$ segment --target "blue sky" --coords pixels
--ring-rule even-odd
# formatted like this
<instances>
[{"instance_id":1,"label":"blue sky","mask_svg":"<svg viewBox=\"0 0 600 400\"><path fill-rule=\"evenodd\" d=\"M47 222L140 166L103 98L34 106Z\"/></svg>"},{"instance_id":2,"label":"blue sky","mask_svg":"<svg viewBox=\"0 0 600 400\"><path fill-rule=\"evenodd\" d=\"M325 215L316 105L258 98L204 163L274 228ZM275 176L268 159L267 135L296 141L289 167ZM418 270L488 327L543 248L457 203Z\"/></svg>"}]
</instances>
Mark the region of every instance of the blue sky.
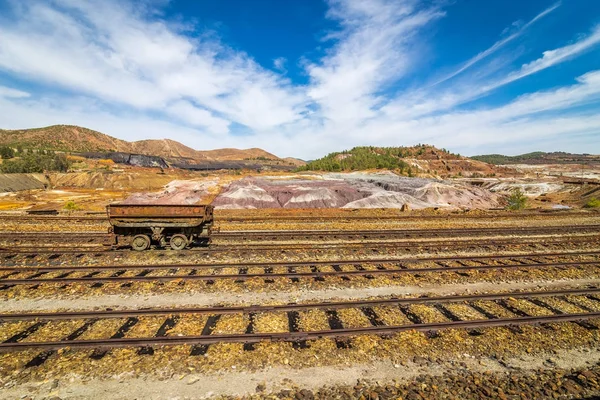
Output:
<instances>
[{"instance_id":1,"label":"blue sky","mask_svg":"<svg viewBox=\"0 0 600 400\"><path fill-rule=\"evenodd\" d=\"M358 145L396 146L428 143L468 155L487 153L515 154L537 150L600 153L600 0L549 1L545 0L301 0L138 1L0 0L0 128L16 129L58 124L77 124L128 140L171 138L197 149L261 147L278 155L310 159Z\"/></svg>"}]
</instances>

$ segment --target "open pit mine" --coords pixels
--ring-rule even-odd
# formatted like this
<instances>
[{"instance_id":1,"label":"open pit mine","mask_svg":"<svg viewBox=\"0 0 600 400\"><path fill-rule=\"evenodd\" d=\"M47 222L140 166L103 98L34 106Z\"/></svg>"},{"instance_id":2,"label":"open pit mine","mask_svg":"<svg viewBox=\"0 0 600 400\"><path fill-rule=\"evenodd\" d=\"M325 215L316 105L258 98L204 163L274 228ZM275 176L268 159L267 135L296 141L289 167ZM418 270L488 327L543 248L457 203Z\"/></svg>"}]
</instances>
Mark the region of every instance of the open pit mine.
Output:
<instances>
[{"instance_id":1,"label":"open pit mine","mask_svg":"<svg viewBox=\"0 0 600 400\"><path fill-rule=\"evenodd\" d=\"M581 206L600 191L593 178L583 179L532 176L523 171L497 177L409 177L389 171L340 173L322 172L208 172L115 165L109 173L97 171L23 175L28 179L0 178L0 299L0 397L10 399L130 399L129 389L143 399L262 399L439 399L592 398L600 393L600 215L597 208ZM517 188L527 204L523 210L510 210L510 197Z\"/></svg>"}]
</instances>

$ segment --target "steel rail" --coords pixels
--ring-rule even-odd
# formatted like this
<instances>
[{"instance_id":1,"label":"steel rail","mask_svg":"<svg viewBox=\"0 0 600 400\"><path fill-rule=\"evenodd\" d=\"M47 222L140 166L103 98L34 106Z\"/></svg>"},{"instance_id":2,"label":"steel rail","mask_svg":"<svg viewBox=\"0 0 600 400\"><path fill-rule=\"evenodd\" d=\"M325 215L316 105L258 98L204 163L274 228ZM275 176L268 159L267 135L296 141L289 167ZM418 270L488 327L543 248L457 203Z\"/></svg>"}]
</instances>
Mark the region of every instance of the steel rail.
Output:
<instances>
[{"instance_id":1,"label":"steel rail","mask_svg":"<svg viewBox=\"0 0 600 400\"><path fill-rule=\"evenodd\" d=\"M503 212L499 210L493 210L484 215L473 215L453 213L448 213L440 215L413 215L409 214L384 216L385 219L409 220L416 219L474 219L497 218L520 218L532 216L585 216L594 213L594 211L549 210L516 213L512 212ZM308 219L325 220L342 220L346 219L353 220L360 220L362 219L375 220L379 218L375 216L361 216L351 215L329 216L310 215L302 216L281 216L273 215L251 216L218 216L218 209L215 216L215 221L231 222L235 222L271 220L304 220ZM105 212L101 212L102 216L88 215L77 216L75 215L26 215L0 214L0 217L6 220L43 220L104 221L108 222Z\"/></svg>"},{"instance_id":2,"label":"steel rail","mask_svg":"<svg viewBox=\"0 0 600 400\"><path fill-rule=\"evenodd\" d=\"M292 235L307 236L370 235L382 235L386 236L390 235L407 235L414 236L418 235L433 236L438 236L443 234L463 236L469 234L505 233L509 234L547 232L552 232L563 233L566 231L592 231L596 232L600 230L600 224L593 224L591 225L584 225L566 226L562 225L554 226L524 227L473 228L445 229L397 229L375 230L262 230L226 231L218 233L213 233L213 238L226 238L244 236ZM4 231L0 233L0 238L18 239L19 238L52 238L63 239L74 237L81 240L82 235L98 238L111 238L111 235L105 232L8 232Z\"/></svg>"},{"instance_id":3,"label":"steel rail","mask_svg":"<svg viewBox=\"0 0 600 400\"><path fill-rule=\"evenodd\" d=\"M320 278L340 276L342 277L355 276L394 275L405 274L416 274L440 272L452 272L498 270L518 269L563 268L570 266L600 266L600 261L589 261L589 262L521 264L499 265L487 265L450 267L402 268L367 270L305 272L235 274L186 275L138 276L81 277L14 279L6 279L0 280L1 285L24 285L78 283L130 282L139 282L202 281L211 281L228 279L243 280L249 280L255 278L263 279L286 278ZM359 262L355 262L352 264L365 264ZM329 265L340 265L335 262ZM77 270L64 270L60 271L76 271Z\"/></svg>"},{"instance_id":4,"label":"steel rail","mask_svg":"<svg viewBox=\"0 0 600 400\"><path fill-rule=\"evenodd\" d=\"M492 230L444 230L444 232L437 232L436 230L424 231L419 231L415 234L408 230L406 231L329 231L325 232L317 231L295 231L304 233L297 236L317 236L321 238L329 236L337 237L338 236L346 237L361 236L380 236L376 239L383 239L387 236L396 236L400 235L407 239L433 238L446 239L446 237L441 234L446 233L456 235L451 237L454 241L456 237L485 236L476 240L482 240L486 239L485 235L502 238L504 231ZM45 233L31 234L16 233L12 234L6 233L0 233L0 241L4 240L14 242L21 241L25 241L29 239L36 240L67 240L77 242L85 242L98 241L102 239L109 241L113 239L112 235L105 233L90 233L80 232L58 233ZM600 235L600 225L597 229L594 227L588 229L564 230L530 230L524 231L506 230L507 236L521 235L526 234L529 236L540 235L536 237L550 237L567 232L574 234L585 234L590 231L593 235ZM236 232L231 234L227 233L213 234L213 239L222 239L227 240L231 238L244 237L264 237L272 235L283 235L290 231L284 231L265 234L261 233L257 235L255 230L247 234Z\"/></svg>"},{"instance_id":5,"label":"steel rail","mask_svg":"<svg viewBox=\"0 0 600 400\"><path fill-rule=\"evenodd\" d=\"M194 314L208 314L212 315L221 314L280 312L297 311L303 311L313 309L335 309L398 305L429 304L439 304L474 301L489 301L510 298L520 299L527 298L556 297L570 295L587 295L600 293L600 288L588 288L586 289L569 289L550 291L518 292L430 297L397 298L330 302L295 304L271 305L263 306L257 305L232 307L228 306L144 309L134 310L105 310L58 312L14 313L8 313L0 314L0 322L42 320L46 321L76 319L100 319Z\"/></svg>"},{"instance_id":6,"label":"steel rail","mask_svg":"<svg viewBox=\"0 0 600 400\"><path fill-rule=\"evenodd\" d=\"M220 262L177 264L172 263L164 264L122 264L69 266L65 265L53 266L28 265L14 266L0 266L0 271L8 272L17 271L38 271L46 269L50 271L67 269L76 271L97 270L118 270L171 269L175 268L184 269L208 269L231 268L250 268L283 267L321 266L363 264L415 263L445 261L462 261L538 257L560 257L591 256L600 255L600 249L591 251L534 253L523 253L492 255L433 256L425 257L397 258L338 259L334 260L290 261L242 262Z\"/></svg>"},{"instance_id":7,"label":"steel rail","mask_svg":"<svg viewBox=\"0 0 600 400\"><path fill-rule=\"evenodd\" d=\"M169 269L176 268L187 269L246 268L320 266L362 264L410 263L445 261L462 261L538 257L560 257L589 256L600 255L600 250L591 250L593 251L534 253L522 253L490 255L437 256L402 258L379 258L324 260L300 261L235 262L218 262L183 264L170 263L166 264L121 264L99 265L67 266L68 265L52 266L29 265L15 266L0 266L0 271L38 270L46 268L50 270L60 270L69 269L83 271L93 269L107 270L122 269L130 270L149 269Z\"/></svg>"},{"instance_id":8,"label":"steel rail","mask_svg":"<svg viewBox=\"0 0 600 400\"><path fill-rule=\"evenodd\" d=\"M600 312L561 314L540 317L536 316L479 320L473 320L388 326L374 326L355 328L346 328L316 331L294 332L199 335L132 338L73 340L38 342L20 342L0 343L0 352L5 352L34 349L49 350L58 350L64 348L76 349L85 348L113 348L147 346L180 345L206 345L220 343L257 343L263 341L289 341L314 340L324 338L330 338L349 337L369 334L374 335L388 335L406 331L431 331L449 329L471 329L531 324L569 322L587 320L600 317Z\"/></svg>"},{"instance_id":9,"label":"steel rail","mask_svg":"<svg viewBox=\"0 0 600 400\"><path fill-rule=\"evenodd\" d=\"M395 248L399 249L410 248L422 248L435 247L446 248L450 247L455 248L477 246L505 246L516 245L520 246L541 244L545 246L568 244L593 243L600 240L600 235L592 235L556 238L552 236L536 237L529 241L511 239L485 238L477 239L455 240L451 242L443 242L444 238L428 241L365 242L325 243L314 243L292 244L282 243L260 244L261 243L251 244L246 243L238 245L213 244L209 247L200 247L178 251L178 254L192 254L200 252L208 253L256 251L311 249L332 249L341 250L359 247L366 248ZM116 250L109 248L107 244L80 245L77 249L64 246L43 246L39 247L25 246L0 247L0 254L53 254L104 253L108 254L121 253L129 249ZM549 241L548 238L556 240ZM168 248L163 251L170 251Z\"/></svg>"},{"instance_id":10,"label":"steel rail","mask_svg":"<svg viewBox=\"0 0 600 400\"><path fill-rule=\"evenodd\" d=\"M209 247L200 247L184 250L186 253L177 252L183 254L203 251L213 253L235 251L244 251L251 250L255 251L306 249L324 249L333 248L338 249L358 247L398 248L441 247L491 246L541 244L548 245L570 243L588 243L600 240L600 235L565 237L545 236L535 237L528 241L501 238L461 239L447 242L444 237L436 240L422 241L357 242L329 243L305 243L299 244L276 243L264 244L258 243L234 245L220 244L213 244ZM75 249L59 246L15 246L6 248L0 247L0 253L60 253L63 249L67 253L110 251L116 250L106 248L109 244L84 244ZM556 239L551 241L547 239Z\"/></svg>"},{"instance_id":11,"label":"steel rail","mask_svg":"<svg viewBox=\"0 0 600 400\"><path fill-rule=\"evenodd\" d=\"M566 231L592 231L597 232L600 228L600 224L592 224L588 225L582 225L568 226L560 225L556 226L520 227L477 228L441 229L397 229L375 230L255 230L233 231L225 231L218 233L213 233L213 238L223 238L242 236L267 236L272 235L276 236L283 235L312 236L364 235L426 235L430 236L443 234L456 235L466 235L470 233L478 234L481 233L504 233L513 234L533 232L553 232L562 233Z\"/></svg>"},{"instance_id":12,"label":"steel rail","mask_svg":"<svg viewBox=\"0 0 600 400\"><path fill-rule=\"evenodd\" d=\"M449 213L442 215L413 215L409 214L384 216L378 218L387 219L401 220L424 219L474 219L497 218L521 218L527 216L559 216L570 215L574 216L585 215L589 215L589 211L543 210L545 211L513 213L515 212L489 212L485 215L473 215L454 213ZM215 221L222 222L245 222L254 223L266 220L272 221L274 220L289 221L322 220L375 220L379 217L373 216L340 215L334 216L322 216L316 215L296 216L298 215L282 216L265 215L255 216L222 216L215 215Z\"/></svg>"}]
</instances>

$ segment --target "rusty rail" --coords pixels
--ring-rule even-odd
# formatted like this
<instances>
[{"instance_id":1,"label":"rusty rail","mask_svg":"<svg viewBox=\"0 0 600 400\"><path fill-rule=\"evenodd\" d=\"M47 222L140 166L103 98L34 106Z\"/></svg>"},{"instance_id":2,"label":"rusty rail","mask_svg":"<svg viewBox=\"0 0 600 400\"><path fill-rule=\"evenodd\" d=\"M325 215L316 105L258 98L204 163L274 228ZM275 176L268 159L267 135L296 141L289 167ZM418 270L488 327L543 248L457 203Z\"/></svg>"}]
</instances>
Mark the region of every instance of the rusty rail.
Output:
<instances>
[{"instance_id":1,"label":"rusty rail","mask_svg":"<svg viewBox=\"0 0 600 400\"><path fill-rule=\"evenodd\" d=\"M430 322L414 321L401 325L383 325L371 321L371 326L348 328L341 326L327 330L309 331L294 331L271 333L255 333L251 330L243 334L212 334L173 336L158 333L151 337L114 337L107 339L79 340L75 338L42 342L21 341L28 334L18 334L0 344L0 352L20 351L32 349L47 350L91 348L107 349L125 347L176 345L209 345L219 343L254 343L262 341L283 341L294 342L327 338L341 338L362 335L388 335L406 331L434 331L446 329L472 329L533 324L575 322L588 329L598 329L597 326L583 321L600 318L600 312L581 306L588 312L567 313L547 305L548 310L553 310L551 315L537 316L520 313L517 317L501 318L494 315L487 315L488 319L465 320L460 318L442 322ZM548 297L581 296L591 297L599 301L595 296L600 292L598 288L550 291L506 293L422 298L387 299L265 306L183 308L139 310L121 310L44 313L8 314L0 315L0 321L35 321L38 325L51 320L86 320L96 321L108 318L133 318L137 321L138 317L163 315L173 321L173 316L200 314L216 315L238 313L246 314L259 313L301 311L316 309L334 310L341 308L355 308L362 309L374 306L407 306L416 304L435 305L457 302L490 301L500 301L512 298L528 299Z\"/></svg>"},{"instance_id":2,"label":"rusty rail","mask_svg":"<svg viewBox=\"0 0 600 400\"><path fill-rule=\"evenodd\" d=\"M192 314L221 314L277 312L302 311L313 309L335 309L398 305L429 304L441 304L474 301L487 301L504 299L509 297L516 299L565 296L570 295L591 295L600 293L600 288L586 288L584 289L571 289L548 291L518 292L486 294L427 297L399 298L364 300L294 304L287 304L262 306L258 305L231 307L226 306L182 308L165 308L130 310L102 310L88 311L19 313L8 313L0 314L0 321L22 321L41 320L48 321L72 319L141 317Z\"/></svg>"},{"instance_id":3,"label":"rusty rail","mask_svg":"<svg viewBox=\"0 0 600 400\"><path fill-rule=\"evenodd\" d=\"M600 266L600 261L587 261L544 263L524 263L492 265L424 267L425 268L409 268L405 266L398 268L386 268L380 264L458 260L484 260L508 258L516 259L534 257L590 255L600 254L600 252L588 252L586 253L538 253L523 255L488 256L468 257L433 257L417 259L378 259L301 262L201 264L131 265L120 265L73 267L58 266L46 267L35 266L21 267L1 267L0 271L12 274L29 271L36 271L36 277L20 279L1 279L0 283L5 288L17 285L29 285L61 283L93 283L116 282L149 282L188 281L211 281L224 279L247 280L255 278L263 279L284 278L316 278L335 277L416 274L439 272L453 272L499 270L579 267L588 266ZM194 271L209 269L238 268L238 269L284 267L359 265L358 266L379 264L379 268L374 270L358 269L350 271L313 271L309 272L263 273L211 274L206 275L196 274L151 276L147 274L134 276L82 277L69 278L64 276L79 271L125 271L139 270L146 271L174 269L190 269ZM40 273L61 272L63 277L47 278L38 278Z\"/></svg>"}]
</instances>

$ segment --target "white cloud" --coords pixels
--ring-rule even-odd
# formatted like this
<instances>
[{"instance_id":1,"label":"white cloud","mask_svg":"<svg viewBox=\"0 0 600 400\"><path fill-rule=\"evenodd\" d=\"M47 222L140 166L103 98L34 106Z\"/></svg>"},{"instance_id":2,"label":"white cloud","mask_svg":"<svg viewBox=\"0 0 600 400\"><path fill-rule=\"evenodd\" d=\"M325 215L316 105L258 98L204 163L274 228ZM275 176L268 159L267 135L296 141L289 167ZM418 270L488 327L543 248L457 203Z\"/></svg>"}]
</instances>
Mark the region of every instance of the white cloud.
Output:
<instances>
[{"instance_id":1,"label":"white cloud","mask_svg":"<svg viewBox=\"0 0 600 400\"><path fill-rule=\"evenodd\" d=\"M277 70L285 74L286 73L287 73L286 65L287 63L287 59L284 57L278 57L273 60L273 67Z\"/></svg>"},{"instance_id":2,"label":"white cloud","mask_svg":"<svg viewBox=\"0 0 600 400\"><path fill-rule=\"evenodd\" d=\"M323 118L339 122L345 121L350 125L375 115L373 111L379 101L376 93L385 85L402 77L411 66L411 62L415 57L409 44L414 40L420 29L444 14L436 9L419 9L417 2L411 0L389 1L331 0L328 16L340 22L342 31L331 33L328 38L337 40L329 54L317 63L308 64L307 70L311 78L311 85L308 94L321 108Z\"/></svg>"},{"instance_id":3,"label":"white cloud","mask_svg":"<svg viewBox=\"0 0 600 400\"><path fill-rule=\"evenodd\" d=\"M0 86L0 99L1 97L12 98L25 98L30 96L30 94L26 92L19 90L3 86Z\"/></svg>"},{"instance_id":4,"label":"white cloud","mask_svg":"<svg viewBox=\"0 0 600 400\"><path fill-rule=\"evenodd\" d=\"M44 96L32 91L0 86L0 128L23 128L62 123L78 124L129 140L167 137L199 149L226 147L261 147L278 155L310 158L359 145L410 145L421 141L467 153L494 148L530 151L548 142L600 153L600 140L585 143L600 136L600 118L593 110L600 102L600 71L583 74L570 85L525 94L496 107L473 106L467 111L456 107L486 95L504 85L568 61L592 49L600 42L600 27L569 44L549 50L519 66L498 56L499 49L512 45L515 38L526 33L535 22L559 6L550 7L506 37L470 58L441 85L414 87L411 78L429 55L426 38L437 20L444 17L444 11L417 0L330 0L327 17L339 23L339 28L323 37L323 46L328 46L324 57L304 63L309 80L306 85L295 84L284 76L287 59L277 57L271 66L260 66L250 55L233 50L209 34L192 37L160 18L148 3L141 9L139 4L112 0L91 3L71 0L12 2L14 16L0 16L0 72L44 87ZM236 135L237 124L253 134Z\"/></svg>"},{"instance_id":5,"label":"white cloud","mask_svg":"<svg viewBox=\"0 0 600 400\"><path fill-rule=\"evenodd\" d=\"M181 100L167 106L166 109L167 113L188 123L191 125L205 128L210 132L216 134L227 134L229 130L229 121L216 117L211 113L194 105L187 101Z\"/></svg>"},{"instance_id":6,"label":"white cloud","mask_svg":"<svg viewBox=\"0 0 600 400\"><path fill-rule=\"evenodd\" d=\"M303 98L293 92L288 82L259 66L246 55L234 52L214 39L188 37L170 29L165 22L149 20L131 4L109 0L94 4L65 0L57 0L58 7L37 1L25 3L15 9L18 14L14 21L4 19L0 25L0 67L16 75L50 85L56 85L77 92L97 97L108 102L120 103L142 110L161 110L170 103L188 99L199 105L198 115L215 112L226 115L229 120L247 125L254 129L262 129L299 119Z\"/></svg>"},{"instance_id":7,"label":"white cloud","mask_svg":"<svg viewBox=\"0 0 600 400\"><path fill-rule=\"evenodd\" d=\"M491 80L483 81L472 79L445 90L431 92L431 88L421 89L414 92L406 93L382 107L382 111L388 115L401 116L405 118L414 118L449 109L476 99L498 88L564 62L585 52L600 44L600 26L596 26L590 34L569 45L543 52L542 57L523 65L518 70L506 73L502 77Z\"/></svg>"}]
</instances>

